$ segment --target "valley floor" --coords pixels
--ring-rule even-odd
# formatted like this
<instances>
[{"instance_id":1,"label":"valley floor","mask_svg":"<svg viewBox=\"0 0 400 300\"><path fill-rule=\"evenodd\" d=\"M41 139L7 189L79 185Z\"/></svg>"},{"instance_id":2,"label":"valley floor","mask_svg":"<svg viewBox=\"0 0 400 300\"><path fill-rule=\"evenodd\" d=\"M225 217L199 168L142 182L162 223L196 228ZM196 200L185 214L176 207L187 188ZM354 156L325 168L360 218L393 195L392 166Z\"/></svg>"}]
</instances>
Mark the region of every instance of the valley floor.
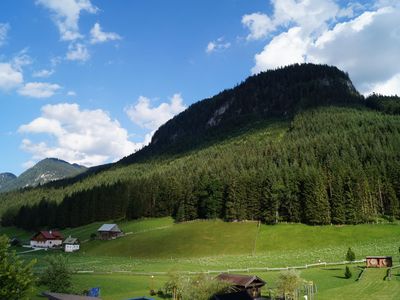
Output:
<instances>
[{"instance_id":1,"label":"valley floor","mask_svg":"<svg viewBox=\"0 0 400 300\"><path fill-rule=\"evenodd\" d=\"M161 218L117 223L127 236L111 241L89 241L90 234L95 232L102 223L96 223L77 228L64 230L64 236L72 235L83 241L80 252L67 255L71 266L76 271L90 272L73 275L77 291L97 286L101 287L102 298L120 300L138 296L148 295L150 288L161 289L167 278L164 272L175 271L226 271L236 269L297 266L322 262L342 262L349 246L356 252L356 259L362 259L369 255L389 255L393 257L395 265L399 265L399 248L400 224L370 224L339 226L310 226L299 224L260 225L256 222L226 223L218 220L212 221L199 221L176 224L169 218ZM309 281L313 281L317 287L316 299L400 299L400 269L394 269L392 281L384 281L386 269L367 269L361 280L355 281L362 268L356 265L351 266L353 275L352 279L343 279L345 264L335 266L323 266L301 270L300 276ZM59 254L61 251L37 251L20 254L26 260L36 258L38 262L35 269L39 272L44 266L44 258L49 255ZM252 269L250 274L256 274L268 282L264 294L268 296L269 288L273 288L279 271L262 272ZM31 233L11 228L0 228L0 234L4 233L10 236L28 240ZM36 287L31 296L34 300L39 291L43 291L47 287ZM27 250L16 248L20 252ZM151 280L151 275L156 276Z\"/></svg>"}]
</instances>

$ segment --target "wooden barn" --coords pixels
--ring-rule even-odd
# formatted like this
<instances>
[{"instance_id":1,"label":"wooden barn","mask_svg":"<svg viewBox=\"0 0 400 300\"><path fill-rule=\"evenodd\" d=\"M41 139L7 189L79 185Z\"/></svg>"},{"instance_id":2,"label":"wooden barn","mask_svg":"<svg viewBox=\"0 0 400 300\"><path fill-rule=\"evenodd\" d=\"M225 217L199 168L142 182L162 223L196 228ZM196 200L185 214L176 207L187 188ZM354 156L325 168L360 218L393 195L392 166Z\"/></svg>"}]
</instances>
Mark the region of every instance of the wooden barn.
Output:
<instances>
[{"instance_id":1,"label":"wooden barn","mask_svg":"<svg viewBox=\"0 0 400 300\"><path fill-rule=\"evenodd\" d=\"M390 256L367 256L366 259L366 266L369 268L373 268L392 267L392 257Z\"/></svg>"},{"instance_id":2,"label":"wooden barn","mask_svg":"<svg viewBox=\"0 0 400 300\"><path fill-rule=\"evenodd\" d=\"M261 297L261 288L267 283L260 278L254 275L242 275L234 274L222 273L216 277L219 280L227 282L231 284L237 292L246 291L249 296L253 299Z\"/></svg>"},{"instance_id":3,"label":"wooden barn","mask_svg":"<svg viewBox=\"0 0 400 300\"><path fill-rule=\"evenodd\" d=\"M114 224L103 224L98 230L98 235L99 239L103 240L107 240L114 239L123 235L123 232L119 229L118 225Z\"/></svg>"},{"instance_id":4,"label":"wooden barn","mask_svg":"<svg viewBox=\"0 0 400 300\"><path fill-rule=\"evenodd\" d=\"M62 246L63 238L62 234L57 231L53 231L49 230L51 231L40 231L33 236L30 241L30 243L31 247L50 248L57 248Z\"/></svg>"}]
</instances>

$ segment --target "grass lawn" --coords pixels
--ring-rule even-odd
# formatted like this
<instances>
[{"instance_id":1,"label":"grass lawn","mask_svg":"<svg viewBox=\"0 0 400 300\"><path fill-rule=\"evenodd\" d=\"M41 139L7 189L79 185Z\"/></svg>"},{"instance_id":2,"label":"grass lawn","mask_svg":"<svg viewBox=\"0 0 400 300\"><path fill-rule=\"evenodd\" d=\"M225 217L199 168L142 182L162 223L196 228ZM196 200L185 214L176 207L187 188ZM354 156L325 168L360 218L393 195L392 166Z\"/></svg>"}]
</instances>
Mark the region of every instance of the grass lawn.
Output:
<instances>
[{"instance_id":1,"label":"grass lawn","mask_svg":"<svg viewBox=\"0 0 400 300\"><path fill-rule=\"evenodd\" d=\"M1 227L0 225L0 235L6 235L10 238L17 238L23 241L24 242L28 243L29 240L34 233L33 232L29 232L15 227Z\"/></svg>"},{"instance_id":2,"label":"grass lawn","mask_svg":"<svg viewBox=\"0 0 400 300\"><path fill-rule=\"evenodd\" d=\"M173 225L173 219L169 217L163 218L157 218L143 219L132 221L113 221L97 222L75 228L68 228L61 231L65 236L69 236L76 237L83 241L89 240L92 233L97 233L98 228L105 223L117 223L120 229L124 232L129 234L134 233L142 232L162 227L167 227Z\"/></svg>"},{"instance_id":3,"label":"grass lawn","mask_svg":"<svg viewBox=\"0 0 400 300\"><path fill-rule=\"evenodd\" d=\"M97 255L120 256L140 258L176 258L213 256L243 254L251 255L253 249L257 228L254 222L240 223L228 223L217 220L215 221L199 221L180 224L176 224L156 230L151 230L129 235L115 240L107 241L94 241L83 245L82 250L91 255Z\"/></svg>"},{"instance_id":4,"label":"grass lawn","mask_svg":"<svg viewBox=\"0 0 400 300\"><path fill-rule=\"evenodd\" d=\"M360 281L355 281L361 269L357 266L351 266L353 277L349 279L344 279L344 266L335 266L328 268L319 268L303 270L300 272L300 276L307 281L312 281L316 284L317 292L314 299L323 300L327 300L338 299L343 300L374 299L379 300L400 299L400 274L396 270L391 281L383 281L387 269L367 269ZM152 280L150 276L142 276L119 274L79 274L73 276L75 290L82 291L91 287L101 287L101 297L106 300L121 300L133 297L145 296L149 297L149 290L153 288L154 290L162 289L164 284L168 277L157 275ZM262 290L265 296L269 294L269 288L275 288L276 281L280 273L274 271L253 273L264 279L267 283L266 287ZM45 287L36 287L34 292L30 296L31 299L44 299L37 296L39 292L45 290ZM156 299L163 299L156 297L152 297Z\"/></svg>"},{"instance_id":5,"label":"grass lawn","mask_svg":"<svg viewBox=\"0 0 400 300\"><path fill-rule=\"evenodd\" d=\"M78 253L66 254L73 270L94 271L98 273L90 274L77 274L73 277L78 291L97 286L101 287L103 299L111 299L122 300L130 297L148 295L151 273L155 274L154 287L157 289L162 287L166 279L165 275L160 275L154 272L179 271L198 271L217 270L224 271L231 269L258 267L279 267L305 265L321 261L342 261L349 246L355 251L357 260L369 255L392 255L395 265L399 264L400 224L372 224L337 226L310 226L299 224L282 224L271 226L263 225L259 228L255 222L226 223L219 220L207 221L198 221L175 224L171 218L116 222L129 235L110 241L88 241L82 244L81 249ZM335 267L307 269L301 271L301 277L316 283L318 291L317 299L400 299L400 283L399 268L395 272L392 281L383 281L385 270L368 269L360 281L354 281L359 272L358 266L351 266L354 278L344 279L344 265ZM49 250L20 254L21 258L28 260L37 259L36 271L40 271L44 266L46 256L63 253ZM77 228L63 230L64 235L73 235L85 241L103 222ZM251 271L266 280L269 287L274 287L279 272L259 272ZM0 228L1 233L26 239L32 234L15 228ZM34 295L46 288L36 287ZM135 272L136 275L120 273L122 271Z\"/></svg>"}]
</instances>

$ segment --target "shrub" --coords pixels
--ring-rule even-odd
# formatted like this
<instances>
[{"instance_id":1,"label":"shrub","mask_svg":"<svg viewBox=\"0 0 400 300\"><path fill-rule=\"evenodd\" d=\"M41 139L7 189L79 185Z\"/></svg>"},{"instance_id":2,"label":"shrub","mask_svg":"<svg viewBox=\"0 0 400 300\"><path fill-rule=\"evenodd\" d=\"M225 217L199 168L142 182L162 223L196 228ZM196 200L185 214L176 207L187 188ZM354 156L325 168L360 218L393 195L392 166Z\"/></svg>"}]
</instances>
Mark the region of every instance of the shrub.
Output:
<instances>
[{"instance_id":1,"label":"shrub","mask_svg":"<svg viewBox=\"0 0 400 300\"><path fill-rule=\"evenodd\" d=\"M67 293L71 291L72 287L72 271L68 265L68 260L62 255L55 256L51 256L47 258L47 262L48 266L40 276L40 282L48 287L51 293L52 292Z\"/></svg>"}]
</instances>

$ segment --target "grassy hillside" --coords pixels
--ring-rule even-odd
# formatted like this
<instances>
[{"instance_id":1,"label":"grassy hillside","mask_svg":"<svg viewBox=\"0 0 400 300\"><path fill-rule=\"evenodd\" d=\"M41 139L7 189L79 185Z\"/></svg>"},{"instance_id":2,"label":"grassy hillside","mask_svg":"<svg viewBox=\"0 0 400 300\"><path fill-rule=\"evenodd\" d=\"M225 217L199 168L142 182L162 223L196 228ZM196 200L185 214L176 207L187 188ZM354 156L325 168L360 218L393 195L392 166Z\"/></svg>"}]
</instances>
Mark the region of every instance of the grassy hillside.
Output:
<instances>
[{"instance_id":1,"label":"grassy hillside","mask_svg":"<svg viewBox=\"0 0 400 300\"><path fill-rule=\"evenodd\" d=\"M169 227L132 234L116 240L108 241L97 241L88 243L84 245L83 250L90 255L125 256L140 258L174 258L214 256L224 255L251 254L255 245L255 239L257 231L257 227L254 222L246 223L227 223L220 221L197 221L188 223L176 224Z\"/></svg>"},{"instance_id":2,"label":"grassy hillside","mask_svg":"<svg viewBox=\"0 0 400 300\"><path fill-rule=\"evenodd\" d=\"M225 270L231 268L266 267L280 267L310 264L320 261L332 262L343 261L348 247L352 247L358 260L368 255L392 255L397 263L400 231L400 224L371 224L336 226L310 226L298 224L262 225L259 227L257 222L242 222L228 223L220 221L199 221L176 224L169 218L160 218L117 223L128 234L124 237L109 241L88 241L90 234L96 231L101 224L97 223L63 231L64 235L79 237L83 242L80 253L69 255L73 267L77 270L86 270L107 271L111 270L140 271L167 271L171 268L181 270ZM53 252L45 252L39 252L23 254L25 258L42 257ZM22 236L30 235L10 228L0 228L0 233L13 234L18 232Z\"/></svg>"},{"instance_id":3,"label":"grassy hillside","mask_svg":"<svg viewBox=\"0 0 400 300\"><path fill-rule=\"evenodd\" d=\"M396 300L400 298L400 273L395 271L393 281L383 281L383 277L386 271L385 269L368 269L361 281L355 281L355 276L352 279L343 279L344 267L334 267L330 268L314 269L304 270L300 272L300 276L309 281L313 281L317 287L316 299L321 300L331 300L335 299L350 300L360 299L383 300ZM82 274L74 276L74 282L78 290L83 290L89 287L100 287L103 300L118 300L127 299L133 297L145 296L149 297L150 288L161 289L168 277L157 274L152 280L150 276L137 276L118 274ZM269 288L274 288L279 272L260 272L255 274L266 280L267 284L263 291L263 295L269 295ZM32 293L32 299L39 300L44 298L34 296L45 287L38 288ZM356 276L360 271L359 267L353 266L351 270ZM165 298L153 297L158 300Z\"/></svg>"},{"instance_id":4,"label":"grassy hillside","mask_svg":"<svg viewBox=\"0 0 400 300\"><path fill-rule=\"evenodd\" d=\"M157 218L117 223L129 235L112 241L85 241L79 253L65 254L74 270L92 271L104 273L77 274L73 276L77 291L97 286L101 286L103 299L116 300L127 299L131 297L147 295L151 285L155 289L161 288L168 277L152 272L222 270L243 268L278 267L295 266L315 263L319 261L343 261L348 247L352 247L358 260L368 255L393 255L395 265L399 263L399 256L398 252L400 231L400 224L371 224L336 226L310 226L298 224L260 225L256 222L242 222L228 223L217 220L188 222L177 224L170 218ZM367 270L361 281L354 281L361 269L355 265L351 266L353 278L344 280L344 265L306 269L300 271L301 278L314 281L318 290L317 299L375 299L397 299L400 294L400 280L399 269L394 269L392 281L383 281L385 270ZM94 223L89 225L63 231L64 235L71 234L83 240L98 228L101 223ZM40 251L20 254L23 259L38 259L36 270L40 271L44 264L44 257L60 253L56 251ZM268 288L274 288L279 271L261 272L254 270L250 274L257 274L268 282L264 293L268 295ZM17 234L24 236L30 234L13 228L0 228L0 233ZM41 299L34 295L46 287L36 287L31 299ZM131 272L143 275L129 275L122 272ZM154 280L149 276L155 274Z\"/></svg>"}]
</instances>

